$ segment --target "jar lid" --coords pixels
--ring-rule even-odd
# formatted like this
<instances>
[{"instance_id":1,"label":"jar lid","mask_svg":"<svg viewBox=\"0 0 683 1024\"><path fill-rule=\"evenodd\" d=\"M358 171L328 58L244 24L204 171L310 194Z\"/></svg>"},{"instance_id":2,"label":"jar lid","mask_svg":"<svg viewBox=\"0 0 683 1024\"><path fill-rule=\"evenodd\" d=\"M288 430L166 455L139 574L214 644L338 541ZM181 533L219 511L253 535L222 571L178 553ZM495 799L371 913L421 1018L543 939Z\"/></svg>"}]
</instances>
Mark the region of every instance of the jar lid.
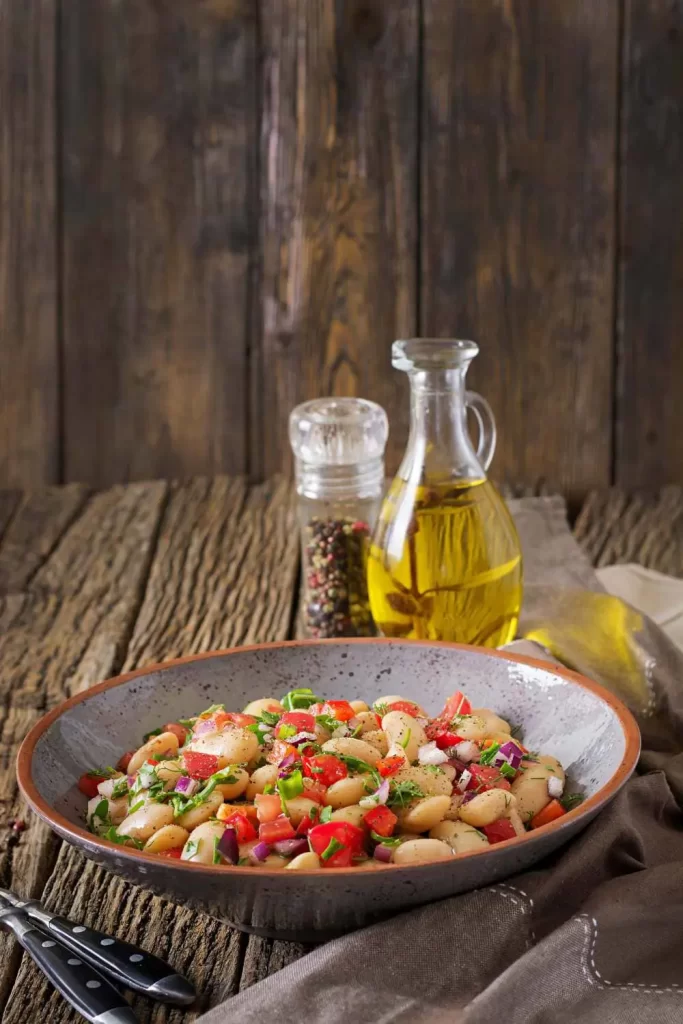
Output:
<instances>
[{"instance_id":1,"label":"jar lid","mask_svg":"<svg viewBox=\"0 0 683 1024\"><path fill-rule=\"evenodd\" d=\"M331 397L315 399L299 405L291 412L289 420L289 432L290 442L296 459L311 466L350 466L382 458L388 436L388 420L385 411L376 403L361 398L338 398Z\"/></svg>"}]
</instances>

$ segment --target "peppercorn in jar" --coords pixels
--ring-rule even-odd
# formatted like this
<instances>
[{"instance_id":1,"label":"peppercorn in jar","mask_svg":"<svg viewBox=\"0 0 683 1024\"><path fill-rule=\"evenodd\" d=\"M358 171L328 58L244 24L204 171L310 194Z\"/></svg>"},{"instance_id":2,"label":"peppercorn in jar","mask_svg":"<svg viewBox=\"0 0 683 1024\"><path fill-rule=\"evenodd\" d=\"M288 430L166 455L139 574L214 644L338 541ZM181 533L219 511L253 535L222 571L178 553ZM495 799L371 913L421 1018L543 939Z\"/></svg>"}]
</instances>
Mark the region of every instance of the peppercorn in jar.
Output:
<instances>
[{"instance_id":1,"label":"peppercorn in jar","mask_svg":"<svg viewBox=\"0 0 683 1024\"><path fill-rule=\"evenodd\" d=\"M384 471L383 455L388 433L388 422L384 410L374 403L362 399L328 398L314 400L296 407L290 415L289 435L296 462L296 476L302 544L301 618L305 635L317 639L375 635L375 630L369 607L366 570L369 541L383 495Z\"/></svg>"}]
</instances>

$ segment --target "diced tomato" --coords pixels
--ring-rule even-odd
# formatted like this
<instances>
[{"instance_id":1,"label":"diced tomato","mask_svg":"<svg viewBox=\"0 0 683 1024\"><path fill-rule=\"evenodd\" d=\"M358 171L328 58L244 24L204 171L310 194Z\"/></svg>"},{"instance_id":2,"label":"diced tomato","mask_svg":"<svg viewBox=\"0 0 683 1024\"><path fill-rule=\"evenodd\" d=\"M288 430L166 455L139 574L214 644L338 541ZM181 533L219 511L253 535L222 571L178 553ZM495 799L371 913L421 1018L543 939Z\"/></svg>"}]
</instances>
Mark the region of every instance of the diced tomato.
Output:
<instances>
[{"instance_id":1,"label":"diced tomato","mask_svg":"<svg viewBox=\"0 0 683 1024\"><path fill-rule=\"evenodd\" d=\"M259 822L269 822L275 820L278 816L282 814L282 808L280 796L276 794L257 794L254 799Z\"/></svg>"},{"instance_id":2,"label":"diced tomato","mask_svg":"<svg viewBox=\"0 0 683 1024\"><path fill-rule=\"evenodd\" d=\"M398 772L406 763L403 757L396 755L380 759L376 762L376 767L381 776L385 778L392 776Z\"/></svg>"},{"instance_id":3,"label":"diced tomato","mask_svg":"<svg viewBox=\"0 0 683 1024\"><path fill-rule=\"evenodd\" d=\"M271 844L278 841L294 838L296 833L289 818L283 815L276 819L261 823L259 830L259 840Z\"/></svg>"},{"instance_id":4,"label":"diced tomato","mask_svg":"<svg viewBox=\"0 0 683 1024\"><path fill-rule=\"evenodd\" d=\"M324 702L318 702L309 706L308 713L314 716L322 714L323 712Z\"/></svg>"},{"instance_id":5,"label":"diced tomato","mask_svg":"<svg viewBox=\"0 0 683 1024\"><path fill-rule=\"evenodd\" d=\"M285 758L291 754L300 755L296 747L282 740L275 740L271 749L266 755L266 759L269 763L279 765Z\"/></svg>"},{"instance_id":6,"label":"diced tomato","mask_svg":"<svg viewBox=\"0 0 683 1024\"><path fill-rule=\"evenodd\" d=\"M218 759L216 756L194 751L186 751L183 755L183 761L186 769L190 776L196 779L207 779L218 770Z\"/></svg>"},{"instance_id":7,"label":"diced tomato","mask_svg":"<svg viewBox=\"0 0 683 1024\"><path fill-rule=\"evenodd\" d=\"M348 769L344 762L332 754L322 754L313 756L303 756L303 774L307 777L321 782L327 787L348 776Z\"/></svg>"},{"instance_id":8,"label":"diced tomato","mask_svg":"<svg viewBox=\"0 0 683 1024\"><path fill-rule=\"evenodd\" d=\"M314 826L315 822L310 816L306 815L300 822L296 829L297 836L307 835L311 828Z\"/></svg>"},{"instance_id":9,"label":"diced tomato","mask_svg":"<svg viewBox=\"0 0 683 1024\"><path fill-rule=\"evenodd\" d=\"M256 839L258 834L256 829L246 815L240 812L236 812L226 818L221 819L228 825L234 828L237 835L238 842L243 843Z\"/></svg>"},{"instance_id":10,"label":"diced tomato","mask_svg":"<svg viewBox=\"0 0 683 1024\"><path fill-rule=\"evenodd\" d=\"M539 828L553 821L562 816L567 812L558 800L552 800L549 804L534 816L531 820L531 829Z\"/></svg>"},{"instance_id":11,"label":"diced tomato","mask_svg":"<svg viewBox=\"0 0 683 1024\"><path fill-rule=\"evenodd\" d=\"M79 778L77 785L80 791L90 799L98 795L98 784L105 780L106 776L102 775L94 775L86 773Z\"/></svg>"},{"instance_id":12,"label":"diced tomato","mask_svg":"<svg viewBox=\"0 0 683 1024\"><path fill-rule=\"evenodd\" d=\"M344 700L327 700L324 705L323 712L333 716L337 721L344 722L348 721L357 715L350 703Z\"/></svg>"},{"instance_id":13,"label":"diced tomato","mask_svg":"<svg viewBox=\"0 0 683 1024\"><path fill-rule=\"evenodd\" d=\"M484 766L474 763L468 765L468 769L472 773L472 777L467 787L468 790L475 790L483 792L493 788L497 788L510 791L511 787L510 782L502 776L499 769L494 767Z\"/></svg>"},{"instance_id":14,"label":"diced tomato","mask_svg":"<svg viewBox=\"0 0 683 1024\"><path fill-rule=\"evenodd\" d=\"M382 723L382 716L380 715L376 712L371 712L374 714L376 721L378 730L381 729Z\"/></svg>"},{"instance_id":15,"label":"diced tomato","mask_svg":"<svg viewBox=\"0 0 683 1024\"><path fill-rule=\"evenodd\" d=\"M145 764L149 764L154 766L160 763L159 759L153 758L147 758Z\"/></svg>"},{"instance_id":16,"label":"diced tomato","mask_svg":"<svg viewBox=\"0 0 683 1024\"><path fill-rule=\"evenodd\" d=\"M127 772L128 766L131 759L136 751L131 750L124 753L120 758L116 765L117 769L123 772Z\"/></svg>"},{"instance_id":17,"label":"diced tomato","mask_svg":"<svg viewBox=\"0 0 683 1024\"><path fill-rule=\"evenodd\" d=\"M388 705L390 711L404 712L414 718L418 717L420 713L419 709L416 705L409 701L399 700Z\"/></svg>"},{"instance_id":18,"label":"diced tomato","mask_svg":"<svg viewBox=\"0 0 683 1024\"><path fill-rule=\"evenodd\" d=\"M363 817L369 828L380 835L386 837L392 834L398 819L396 815L386 806L380 805L366 812Z\"/></svg>"},{"instance_id":19,"label":"diced tomato","mask_svg":"<svg viewBox=\"0 0 683 1024\"><path fill-rule=\"evenodd\" d=\"M445 749L454 746L463 741L461 737L456 734L449 731L436 733L436 736L432 737L435 741L438 748L441 749Z\"/></svg>"},{"instance_id":20,"label":"diced tomato","mask_svg":"<svg viewBox=\"0 0 683 1024\"><path fill-rule=\"evenodd\" d=\"M365 835L363 830L349 823L340 821L332 821L314 826L308 833L309 843L312 849L321 859L322 867L351 867L353 857L359 855L363 850ZM332 853L328 851L332 845ZM335 849L338 843L339 847Z\"/></svg>"},{"instance_id":21,"label":"diced tomato","mask_svg":"<svg viewBox=\"0 0 683 1024\"><path fill-rule=\"evenodd\" d=\"M189 731L183 726L178 723L167 723L162 728L162 732L166 733L169 732L174 734L178 739L180 746L183 746L186 740Z\"/></svg>"},{"instance_id":22,"label":"diced tomato","mask_svg":"<svg viewBox=\"0 0 683 1024\"><path fill-rule=\"evenodd\" d=\"M327 803L327 788L320 783L310 780L306 780L309 784L304 786L304 791L301 795L323 806Z\"/></svg>"},{"instance_id":23,"label":"diced tomato","mask_svg":"<svg viewBox=\"0 0 683 1024\"><path fill-rule=\"evenodd\" d=\"M256 723L259 720L254 716L247 714L232 712L219 712L214 716L214 720L217 731L224 729L228 725L234 725L240 728Z\"/></svg>"},{"instance_id":24,"label":"diced tomato","mask_svg":"<svg viewBox=\"0 0 683 1024\"><path fill-rule=\"evenodd\" d=\"M439 718L450 722L456 715L471 715L472 707L470 702L461 691L457 691L450 697L449 697Z\"/></svg>"},{"instance_id":25,"label":"diced tomato","mask_svg":"<svg viewBox=\"0 0 683 1024\"><path fill-rule=\"evenodd\" d=\"M308 713L295 711L293 712L287 712L281 716L277 728L278 736L283 727L293 728L296 731L290 735L301 732L314 732L316 724L314 716Z\"/></svg>"},{"instance_id":26,"label":"diced tomato","mask_svg":"<svg viewBox=\"0 0 683 1024\"><path fill-rule=\"evenodd\" d=\"M509 819L505 818L501 818L486 826L482 826L482 830L486 835L491 844L499 843L516 837L516 833Z\"/></svg>"},{"instance_id":27,"label":"diced tomato","mask_svg":"<svg viewBox=\"0 0 683 1024\"><path fill-rule=\"evenodd\" d=\"M216 816L219 820L226 821L235 813L241 814L247 817L252 823L258 821L257 812L255 805L246 803L244 804L236 804L224 803L218 809Z\"/></svg>"},{"instance_id":28,"label":"diced tomato","mask_svg":"<svg viewBox=\"0 0 683 1024\"><path fill-rule=\"evenodd\" d=\"M168 857L174 859L181 859L183 847L178 847L163 851L160 855Z\"/></svg>"}]
</instances>

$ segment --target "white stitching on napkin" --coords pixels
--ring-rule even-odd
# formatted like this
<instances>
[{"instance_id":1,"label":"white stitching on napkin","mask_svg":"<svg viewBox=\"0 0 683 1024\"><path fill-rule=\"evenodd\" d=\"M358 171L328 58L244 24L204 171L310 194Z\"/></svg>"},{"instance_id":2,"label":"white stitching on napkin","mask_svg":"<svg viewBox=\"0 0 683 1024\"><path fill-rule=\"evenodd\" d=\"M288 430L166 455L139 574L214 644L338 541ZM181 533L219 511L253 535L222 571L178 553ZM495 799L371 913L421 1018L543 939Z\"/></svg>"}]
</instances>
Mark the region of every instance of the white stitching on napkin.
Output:
<instances>
[{"instance_id":1,"label":"white stitching on napkin","mask_svg":"<svg viewBox=\"0 0 683 1024\"><path fill-rule=\"evenodd\" d=\"M527 951L536 943L536 938L533 926L533 916L534 908L533 899L524 891L514 886L504 883L491 886L491 890L516 905L522 907L522 912L529 917L528 925L529 929L529 935L527 941ZM514 897L521 896L523 903Z\"/></svg>"},{"instance_id":2,"label":"white stitching on napkin","mask_svg":"<svg viewBox=\"0 0 683 1024\"><path fill-rule=\"evenodd\" d=\"M589 983L603 989L610 988L614 990L626 991L647 994L672 994L683 995L682 987L677 983L671 983L670 987L660 988L653 987L645 983L636 983L630 982L616 983L602 977L595 963L595 950L598 934L598 925L596 919L585 916L581 916L575 919L583 925L585 936L584 946L582 952L582 970ZM588 963L590 959L590 971Z\"/></svg>"}]
</instances>

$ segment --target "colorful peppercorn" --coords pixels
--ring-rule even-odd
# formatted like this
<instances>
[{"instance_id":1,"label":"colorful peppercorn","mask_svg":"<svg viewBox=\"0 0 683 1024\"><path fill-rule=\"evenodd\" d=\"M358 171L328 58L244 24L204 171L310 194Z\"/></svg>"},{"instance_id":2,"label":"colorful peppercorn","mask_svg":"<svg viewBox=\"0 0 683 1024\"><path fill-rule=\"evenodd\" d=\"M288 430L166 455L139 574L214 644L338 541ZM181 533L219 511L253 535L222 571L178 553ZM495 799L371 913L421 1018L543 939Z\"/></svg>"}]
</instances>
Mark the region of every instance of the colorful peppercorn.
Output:
<instances>
[{"instance_id":1,"label":"colorful peppercorn","mask_svg":"<svg viewBox=\"0 0 683 1024\"><path fill-rule=\"evenodd\" d=\"M304 549L305 596L303 614L306 631L309 636L320 639L336 637L361 636L372 636L375 632L369 606L366 576L366 562L370 531L367 522L347 518L325 519L314 517L306 525Z\"/></svg>"}]
</instances>

